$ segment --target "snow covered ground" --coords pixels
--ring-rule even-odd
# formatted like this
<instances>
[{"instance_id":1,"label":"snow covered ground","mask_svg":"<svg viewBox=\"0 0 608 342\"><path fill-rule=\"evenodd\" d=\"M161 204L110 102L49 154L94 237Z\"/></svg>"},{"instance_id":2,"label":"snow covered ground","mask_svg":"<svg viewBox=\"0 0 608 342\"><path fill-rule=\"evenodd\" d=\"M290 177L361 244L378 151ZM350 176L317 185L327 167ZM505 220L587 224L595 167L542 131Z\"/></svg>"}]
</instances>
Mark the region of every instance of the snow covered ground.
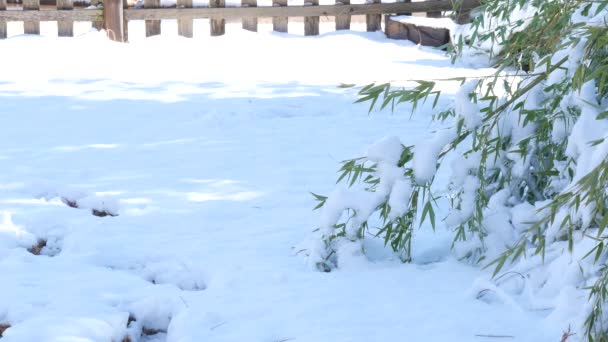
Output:
<instances>
[{"instance_id":1,"label":"snow covered ground","mask_svg":"<svg viewBox=\"0 0 608 342\"><path fill-rule=\"evenodd\" d=\"M381 33L341 32L308 39L294 35L244 32L230 26L227 36L211 38L202 33L194 40L178 38L171 33L143 40L142 22L130 26L131 44L110 43L98 31L68 39L17 35L19 23L11 26L13 38L0 42L0 115L0 324L10 324L1 341L127 341L210 341L309 342L364 341L495 341L499 335L514 341L556 341L563 327L543 326L544 311L531 311L509 302L488 304L475 298L474 280L488 272L456 262L449 254L449 234L417 231L413 264L401 264L374 239L367 241L370 261L328 273L312 271L299 248L319 223L310 191L327 194L333 188L339 160L360 156L369 144L387 135L398 135L404 143L413 143L426 134L432 113L425 106L409 120L409 111L367 113L367 104L353 105L355 91L335 88L337 84L463 76L488 72L452 65L441 53L405 42L385 40ZM447 102L459 83L444 83ZM203 23L196 29L203 32L209 28ZM174 21L162 25L174 29Z\"/></svg>"}]
</instances>

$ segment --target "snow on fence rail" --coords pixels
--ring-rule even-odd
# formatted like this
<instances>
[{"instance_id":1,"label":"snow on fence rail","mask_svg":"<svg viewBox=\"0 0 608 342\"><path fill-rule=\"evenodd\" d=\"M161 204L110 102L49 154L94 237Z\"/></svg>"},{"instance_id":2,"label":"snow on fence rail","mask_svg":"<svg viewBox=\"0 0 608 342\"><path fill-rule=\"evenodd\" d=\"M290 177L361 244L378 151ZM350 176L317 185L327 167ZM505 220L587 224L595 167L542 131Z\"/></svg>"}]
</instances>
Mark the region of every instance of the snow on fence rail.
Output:
<instances>
[{"instance_id":1,"label":"snow on fence rail","mask_svg":"<svg viewBox=\"0 0 608 342\"><path fill-rule=\"evenodd\" d=\"M287 6L287 0L273 0L273 6L257 7L257 0L241 0L241 7L225 7L225 0L209 0L209 7L201 7L193 8L193 0L177 0L177 8L161 8L160 0L144 0L144 8L128 8L126 0L105 0L103 9L74 9L73 0L57 0L57 9L40 10L40 0L23 0L23 10L7 10L7 0L0 0L0 39L7 38L7 21L23 21L25 34L40 34L40 21L58 21L58 36L73 36L73 21L91 21L96 28L105 28L110 39L122 42L127 42L127 24L129 20L146 20L146 36L158 35L161 31L160 23L162 19L178 19L178 33L185 37L193 37L193 19L209 18L211 35L221 35L225 33L225 19L242 18L243 28L252 31L257 31L257 18L262 17L273 17L273 31L287 32L288 17L304 17L305 35L319 35L319 16L332 16L336 18L336 30L349 29L351 15L366 15L367 31L381 30L381 15L387 14L425 12L432 16L436 16L437 12L454 10L454 0L414 2L382 3L378 0L365 4L350 4L350 0L336 0L336 5L319 5L319 0L306 0L305 6ZM480 0L463 0L458 10L465 12L480 5Z\"/></svg>"}]
</instances>

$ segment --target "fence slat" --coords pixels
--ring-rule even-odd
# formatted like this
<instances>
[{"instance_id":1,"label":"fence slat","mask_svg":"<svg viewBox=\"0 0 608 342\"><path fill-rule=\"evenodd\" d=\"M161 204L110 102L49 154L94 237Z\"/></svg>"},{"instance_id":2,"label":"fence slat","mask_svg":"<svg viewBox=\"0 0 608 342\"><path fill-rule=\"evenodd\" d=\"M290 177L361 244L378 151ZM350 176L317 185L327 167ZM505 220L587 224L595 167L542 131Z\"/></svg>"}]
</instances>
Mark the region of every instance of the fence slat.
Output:
<instances>
[{"instance_id":1,"label":"fence slat","mask_svg":"<svg viewBox=\"0 0 608 342\"><path fill-rule=\"evenodd\" d=\"M2 19L0 19L0 39L6 39L7 37L7 24L6 20ZM0 0L0 11L5 11L7 6L6 0Z\"/></svg>"},{"instance_id":2,"label":"fence slat","mask_svg":"<svg viewBox=\"0 0 608 342\"><path fill-rule=\"evenodd\" d=\"M223 18L219 18L215 17L210 19L210 22L211 36L219 36L225 34L225 19ZM225 0L210 0L209 3L211 8L221 8L225 7Z\"/></svg>"},{"instance_id":3,"label":"fence slat","mask_svg":"<svg viewBox=\"0 0 608 342\"><path fill-rule=\"evenodd\" d=\"M251 18L243 18L242 21L242 28L249 31L257 32L258 28L258 19L257 17L253 17ZM241 3L242 7L257 7L257 0L241 0Z\"/></svg>"},{"instance_id":4,"label":"fence slat","mask_svg":"<svg viewBox=\"0 0 608 342\"><path fill-rule=\"evenodd\" d=\"M288 31L288 17L284 16L286 17L273 17L273 31L287 33ZM287 0L273 0L273 6L278 7L286 7L288 3L287 4Z\"/></svg>"},{"instance_id":5,"label":"fence slat","mask_svg":"<svg viewBox=\"0 0 608 342\"><path fill-rule=\"evenodd\" d=\"M189 38L193 38L193 19L189 17L183 18L178 19L178 35ZM177 8L191 8L193 5L193 0L177 0Z\"/></svg>"},{"instance_id":6,"label":"fence slat","mask_svg":"<svg viewBox=\"0 0 608 342\"><path fill-rule=\"evenodd\" d=\"M305 36L310 36L319 35L319 16L308 16L304 18L304 32ZM319 4L319 0L306 0L305 5L306 6L318 6Z\"/></svg>"},{"instance_id":7,"label":"fence slat","mask_svg":"<svg viewBox=\"0 0 608 342\"><path fill-rule=\"evenodd\" d=\"M123 42L127 41L125 24L125 20L123 4L123 0L104 0L104 7L103 11L104 15L106 32L109 38L114 41Z\"/></svg>"},{"instance_id":8,"label":"fence slat","mask_svg":"<svg viewBox=\"0 0 608 342\"><path fill-rule=\"evenodd\" d=\"M40 21L24 21L24 34L31 34L40 35ZM23 10L33 10L38 11L40 8L40 0L23 0Z\"/></svg>"},{"instance_id":9,"label":"fence slat","mask_svg":"<svg viewBox=\"0 0 608 342\"><path fill-rule=\"evenodd\" d=\"M161 34L161 21L159 20L147 20L145 21L146 33L146 37L148 37ZM144 8L159 8L160 6L160 0L144 0Z\"/></svg>"},{"instance_id":10,"label":"fence slat","mask_svg":"<svg viewBox=\"0 0 608 342\"><path fill-rule=\"evenodd\" d=\"M350 28L351 18L350 14L342 14L344 15L340 15L336 16L335 21L336 30L349 30ZM350 0L336 0L336 5L346 5L350 4ZM348 10L344 12L348 13Z\"/></svg>"},{"instance_id":11,"label":"fence slat","mask_svg":"<svg viewBox=\"0 0 608 342\"><path fill-rule=\"evenodd\" d=\"M73 20L62 20L58 22L58 37L73 37ZM57 0L57 10L73 10L73 0Z\"/></svg>"},{"instance_id":12,"label":"fence slat","mask_svg":"<svg viewBox=\"0 0 608 342\"><path fill-rule=\"evenodd\" d=\"M120 0L120 2L122 2L123 11L121 15L123 19L123 25L122 29L123 37L123 42L128 42L128 26L129 20L127 16L126 17L125 12L128 8L128 0Z\"/></svg>"},{"instance_id":13,"label":"fence slat","mask_svg":"<svg viewBox=\"0 0 608 342\"><path fill-rule=\"evenodd\" d=\"M366 14L366 20L367 32L373 32L382 30L381 26L382 14ZM382 0L373 0L374 5L375 4L380 4Z\"/></svg>"}]
</instances>

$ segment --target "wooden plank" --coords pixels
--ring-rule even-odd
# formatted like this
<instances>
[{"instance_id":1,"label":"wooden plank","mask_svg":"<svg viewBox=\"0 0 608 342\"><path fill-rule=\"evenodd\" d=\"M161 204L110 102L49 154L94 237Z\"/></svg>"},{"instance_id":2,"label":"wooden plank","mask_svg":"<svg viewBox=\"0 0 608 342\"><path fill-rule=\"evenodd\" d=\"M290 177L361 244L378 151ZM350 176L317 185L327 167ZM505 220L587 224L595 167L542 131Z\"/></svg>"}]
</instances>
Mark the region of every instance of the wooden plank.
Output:
<instances>
[{"instance_id":1,"label":"wooden plank","mask_svg":"<svg viewBox=\"0 0 608 342\"><path fill-rule=\"evenodd\" d=\"M404 23L393 20L391 16L386 16L385 27L385 33L388 38L408 40L421 45L425 46L442 47L450 42L450 38L449 29L430 27L408 23Z\"/></svg>"},{"instance_id":2,"label":"wooden plank","mask_svg":"<svg viewBox=\"0 0 608 342\"><path fill-rule=\"evenodd\" d=\"M226 19L234 19L246 17L295 17L318 16L334 16L342 14L347 11L352 15L381 14L389 14L407 12L426 12L438 10L448 11L453 9L452 0L443 0L434 2L427 2L355 4L338 6L332 5L308 6L280 6L245 8L236 7L224 8L203 8L181 9L170 8L154 9L128 9L125 14L129 20L160 19L177 19L186 17L199 18L205 18L218 17ZM463 8L473 8L479 6L481 0L463 0Z\"/></svg>"},{"instance_id":3,"label":"wooden plank","mask_svg":"<svg viewBox=\"0 0 608 342\"><path fill-rule=\"evenodd\" d=\"M85 21L95 21L100 19L103 20L103 10L99 9L75 9L71 11L59 10L22 11L0 11L0 20L9 21L58 21L62 20Z\"/></svg>"},{"instance_id":4,"label":"wooden plank","mask_svg":"<svg viewBox=\"0 0 608 342\"><path fill-rule=\"evenodd\" d=\"M312 36L319 35L319 24L320 20L319 16L306 16L304 19L304 35L307 36ZM319 0L306 0L305 2L305 6L318 6L319 4Z\"/></svg>"},{"instance_id":5,"label":"wooden plank","mask_svg":"<svg viewBox=\"0 0 608 342\"><path fill-rule=\"evenodd\" d=\"M210 24L211 36L219 36L225 34L225 18L220 15L214 15L216 16L211 16L210 20ZM220 11L220 12L225 9L225 0L210 0L209 3L210 7ZM243 9L249 9L248 7Z\"/></svg>"},{"instance_id":6,"label":"wooden plank","mask_svg":"<svg viewBox=\"0 0 608 342\"><path fill-rule=\"evenodd\" d=\"M404 15L411 16L412 14L412 12L408 12L410 11L406 12L397 12L396 15ZM409 0L403 0L404 3L410 3L413 1Z\"/></svg>"},{"instance_id":7,"label":"wooden plank","mask_svg":"<svg viewBox=\"0 0 608 342\"><path fill-rule=\"evenodd\" d=\"M105 25L108 37L112 40L119 42L126 42L125 30L124 23L125 23L124 16L124 11L123 4L122 0L104 0L104 10Z\"/></svg>"},{"instance_id":8,"label":"wooden plank","mask_svg":"<svg viewBox=\"0 0 608 342\"><path fill-rule=\"evenodd\" d=\"M131 8L124 10L125 19L132 20L159 19L202 18L218 17L229 19L248 17L294 17L317 16L335 16L343 14L346 9L351 15L384 14L406 12L426 12L436 10L452 10L452 0L443 0L435 2L389 3L359 4L336 6L332 5L306 6L265 7L243 8L236 7L230 8L191 8L181 9L171 8L149 9L137 9ZM87 21L94 21L103 16L103 10L97 9L75 9L71 11L50 10L30 11L0 11L0 19L7 21L55 21L62 20ZM464 0L464 8L473 8L479 6L479 0Z\"/></svg>"},{"instance_id":9,"label":"wooden plank","mask_svg":"<svg viewBox=\"0 0 608 342\"><path fill-rule=\"evenodd\" d=\"M24 22L24 34L31 34L40 35L40 20L28 20ZM39 0L23 0L23 11L39 11L40 7Z\"/></svg>"},{"instance_id":10,"label":"wooden plank","mask_svg":"<svg viewBox=\"0 0 608 342\"><path fill-rule=\"evenodd\" d=\"M287 33L288 31L288 18L289 17L286 16L282 17L273 17L273 31ZM287 0L273 0L273 6L280 7L286 7L288 4Z\"/></svg>"},{"instance_id":11,"label":"wooden plank","mask_svg":"<svg viewBox=\"0 0 608 342\"><path fill-rule=\"evenodd\" d=\"M193 36L193 18L182 18L178 20L178 34L183 37L192 38ZM182 8L192 8L193 4L193 0L177 0L177 7L181 9Z\"/></svg>"},{"instance_id":12,"label":"wooden plank","mask_svg":"<svg viewBox=\"0 0 608 342\"><path fill-rule=\"evenodd\" d=\"M433 18L441 18L442 16L442 12L440 11L433 11L429 12L426 12L426 17ZM426 0L429 1L438 1L436 0Z\"/></svg>"},{"instance_id":13,"label":"wooden plank","mask_svg":"<svg viewBox=\"0 0 608 342\"><path fill-rule=\"evenodd\" d=\"M336 30L348 30L350 29L351 17L349 14L342 14L344 15L340 15L336 16L335 21ZM350 4L350 0L336 0L336 5L346 5ZM349 12L344 12L347 13Z\"/></svg>"},{"instance_id":14,"label":"wooden plank","mask_svg":"<svg viewBox=\"0 0 608 342\"><path fill-rule=\"evenodd\" d=\"M146 37L148 37L161 34L161 21L159 20L153 19L149 19L145 21L146 33ZM144 0L144 8L160 8L160 0Z\"/></svg>"},{"instance_id":15,"label":"wooden plank","mask_svg":"<svg viewBox=\"0 0 608 342\"><path fill-rule=\"evenodd\" d=\"M7 21L3 19L0 18L0 39L6 39L7 37ZM0 0L0 11L6 11L7 5L7 4L6 0Z\"/></svg>"},{"instance_id":16,"label":"wooden plank","mask_svg":"<svg viewBox=\"0 0 608 342\"><path fill-rule=\"evenodd\" d=\"M258 28L258 18L256 17L251 17L249 18L243 18L242 21L242 29L250 31L257 32ZM257 0L241 0L241 7L257 7Z\"/></svg>"},{"instance_id":17,"label":"wooden plank","mask_svg":"<svg viewBox=\"0 0 608 342\"><path fill-rule=\"evenodd\" d=\"M74 24L72 20L62 20L58 22L58 37L73 37L73 28ZM73 0L57 0L57 10L73 10Z\"/></svg>"},{"instance_id":18,"label":"wooden plank","mask_svg":"<svg viewBox=\"0 0 608 342\"><path fill-rule=\"evenodd\" d=\"M382 14L380 13L375 14L369 13L371 14L366 14L366 20L367 32L373 32L382 30L381 23L382 18ZM373 0L374 5L375 4L380 4L382 0Z\"/></svg>"}]
</instances>

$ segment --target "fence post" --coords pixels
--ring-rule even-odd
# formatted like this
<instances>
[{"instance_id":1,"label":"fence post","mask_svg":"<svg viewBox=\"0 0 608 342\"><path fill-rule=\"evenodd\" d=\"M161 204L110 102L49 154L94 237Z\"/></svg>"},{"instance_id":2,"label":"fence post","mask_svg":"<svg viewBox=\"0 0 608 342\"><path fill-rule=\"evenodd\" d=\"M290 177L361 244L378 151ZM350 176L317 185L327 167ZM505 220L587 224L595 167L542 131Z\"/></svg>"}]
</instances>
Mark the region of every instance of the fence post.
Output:
<instances>
[{"instance_id":1,"label":"fence post","mask_svg":"<svg viewBox=\"0 0 608 342\"><path fill-rule=\"evenodd\" d=\"M305 17L304 20L304 32L305 36L308 36L319 35L319 17L317 16L312 16L310 17ZM319 4L319 0L305 0L305 6L318 6Z\"/></svg>"},{"instance_id":2,"label":"fence post","mask_svg":"<svg viewBox=\"0 0 608 342\"><path fill-rule=\"evenodd\" d=\"M219 36L225 34L225 19L221 18L210 18L211 37L212 36ZM209 3L210 7L218 7L220 8L225 7L225 0L210 0Z\"/></svg>"},{"instance_id":3,"label":"fence post","mask_svg":"<svg viewBox=\"0 0 608 342\"><path fill-rule=\"evenodd\" d=\"M256 17L251 17L249 18L243 18L242 21L242 29L250 31L257 32L258 28L258 18ZM241 6L244 7L257 7L257 0L241 0Z\"/></svg>"},{"instance_id":4,"label":"fence post","mask_svg":"<svg viewBox=\"0 0 608 342\"><path fill-rule=\"evenodd\" d=\"M146 37L148 37L161 34L161 21L159 20L145 20L146 33ZM159 8L160 6L160 0L144 0L144 8Z\"/></svg>"},{"instance_id":5,"label":"fence post","mask_svg":"<svg viewBox=\"0 0 608 342\"><path fill-rule=\"evenodd\" d=\"M105 0L103 13L104 13L105 26L107 34L110 39L114 41L121 42L126 42L125 18L124 15L123 0Z\"/></svg>"},{"instance_id":6,"label":"fence post","mask_svg":"<svg viewBox=\"0 0 608 342\"><path fill-rule=\"evenodd\" d=\"M178 35L189 38L193 38L193 18L179 18L178 21ZM194 5L192 0L177 0L177 8L190 8Z\"/></svg>"},{"instance_id":7,"label":"fence post","mask_svg":"<svg viewBox=\"0 0 608 342\"><path fill-rule=\"evenodd\" d=\"M40 33L40 22L38 21L25 21L24 24L24 33L27 34L32 34L39 35ZM40 1L38 0L23 0L23 10L40 10Z\"/></svg>"},{"instance_id":8,"label":"fence post","mask_svg":"<svg viewBox=\"0 0 608 342\"><path fill-rule=\"evenodd\" d=\"M344 15L340 15L336 16L335 21L336 30L350 30L351 16L347 14L342 14ZM336 0L336 5L348 5L350 4L350 0Z\"/></svg>"},{"instance_id":9,"label":"fence post","mask_svg":"<svg viewBox=\"0 0 608 342\"><path fill-rule=\"evenodd\" d=\"M273 31L287 33L288 31L288 17L273 17ZM287 0L273 0L272 4L276 7L280 7L287 6L288 4Z\"/></svg>"},{"instance_id":10,"label":"fence post","mask_svg":"<svg viewBox=\"0 0 608 342\"><path fill-rule=\"evenodd\" d=\"M58 37L73 37L73 20L63 20L58 22ZM73 0L57 0L57 10L73 10Z\"/></svg>"},{"instance_id":11,"label":"fence post","mask_svg":"<svg viewBox=\"0 0 608 342\"><path fill-rule=\"evenodd\" d=\"M4 39L7 38L7 23L5 20L1 19L0 20L0 39ZM6 0L0 0L0 11L5 11L7 6Z\"/></svg>"},{"instance_id":12,"label":"fence post","mask_svg":"<svg viewBox=\"0 0 608 342\"><path fill-rule=\"evenodd\" d=\"M379 31L381 30L381 26L382 14L366 14L366 20L367 32L372 32ZM373 3L381 3L381 0L373 0Z\"/></svg>"}]
</instances>

